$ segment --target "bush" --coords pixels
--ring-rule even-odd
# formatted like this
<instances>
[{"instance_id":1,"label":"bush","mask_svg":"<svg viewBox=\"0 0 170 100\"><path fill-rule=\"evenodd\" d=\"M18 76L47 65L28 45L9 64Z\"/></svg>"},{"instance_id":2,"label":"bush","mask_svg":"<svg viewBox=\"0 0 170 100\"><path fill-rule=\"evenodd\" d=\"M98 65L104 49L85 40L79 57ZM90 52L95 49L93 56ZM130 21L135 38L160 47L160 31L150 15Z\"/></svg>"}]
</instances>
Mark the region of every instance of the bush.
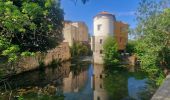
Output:
<instances>
[{"instance_id":1,"label":"bush","mask_svg":"<svg viewBox=\"0 0 170 100\"><path fill-rule=\"evenodd\" d=\"M126 46L126 52L131 53L129 54L134 53L135 53L135 42L137 41L128 41L128 44Z\"/></svg>"},{"instance_id":2,"label":"bush","mask_svg":"<svg viewBox=\"0 0 170 100\"><path fill-rule=\"evenodd\" d=\"M90 47L88 47L88 45L78 42L74 42L72 47L71 48L71 56L74 57L87 56L89 55L91 51L90 52Z\"/></svg>"},{"instance_id":3,"label":"bush","mask_svg":"<svg viewBox=\"0 0 170 100\"><path fill-rule=\"evenodd\" d=\"M118 47L116 42L114 38L112 37L108 37L105 41L103 46L104 50L104 64L107 66L116 66L120 64L120 56L118 52Z\"/></svg>"}]
</instances>

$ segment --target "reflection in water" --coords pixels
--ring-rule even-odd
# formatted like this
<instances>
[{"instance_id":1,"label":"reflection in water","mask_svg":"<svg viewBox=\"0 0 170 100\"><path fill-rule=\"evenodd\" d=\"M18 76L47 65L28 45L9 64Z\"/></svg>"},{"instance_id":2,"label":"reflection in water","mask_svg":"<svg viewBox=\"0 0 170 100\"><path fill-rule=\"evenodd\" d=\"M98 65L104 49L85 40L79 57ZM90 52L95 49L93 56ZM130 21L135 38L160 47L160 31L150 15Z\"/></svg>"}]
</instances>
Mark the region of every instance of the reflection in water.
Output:
<instances>
[{"instance_id":1,"label":"reflection in water","mask_svg":"<svg viewBox=\"0 0 170 100\"><path fill-rule=\"evenodd\" d=\"M91 65L89 68L74 76L72 71L71 73L70 71L69 77L64 78L63 81L64 79L63 84L64 82L63 88L63 92L65 96L65 100L93 100L91 99L92 95L92 89L90 87L90 80L89 76L91 73L90 74L91 70ZM81 68L83 68L87 66L89 65L87 65L85 66L81 66Z\"/></svg>"},{"instance_id":2,"label":"reflection in water","mask_svg":"<svg viewBox=\"0 0 170 100\"><path fill-rule=\"evenodd\" d=\"M105 76L104 73L104 66L102 65L94 64L93 68L94 66L93 77L93 87L92 85L94 92L94 96L93 100L108 100L108 96L106 90L104 88L104 80L103 80Z\"/></svg>"},{"instance_id":3,"label":"reflection in water","mask_svg":"<svg viewBox=\"0 0 170 100\"><path fill-rule=\"evenodd\" d=\"M126 66L128 67L127 69L129 70L118 70L113 73L106 73L107 75L105 79L104 80L104 85L108 93L109 97L110 100L142 100L141 97L141 92L145 91L147 86L146 81L147 83L147 79L144 73L136 71L139 70L134 68L136 67L130 66ZM146 97L147 99L145 100L149 100L150 97ZM116 70L115 68L114 70Z\"/></svg>"},{"instance_id":4,"label":"reflection in water","mask_svg":"<svg viewBox=\"0 0 170 100\"><path fill-rule=\"evenodd\" d=\"M13 97L17 95L21 95L28 100L35 100L39 99L40 100L44 100L43 98L45 98L45 100L63 100L63 99L68 100L120 100L140 100L138 93L145 85L146 79L140 77L138 77L142 75L130 75L127 73L123 72L119 72L112 74L114 75L109 75L104 73L104 66L102 65L92 64L85 62L81 63L83 64L78 64L74 66L71 66L71 62L66 62L62 64L60 65L62 66L44 68L46 69L42 70L38 70L21 74L7 79L7 81L9 84L11 90L13 90ZM1 89L4 90L4 84L0 82ZM2 98L2 94L0 94L0 99L4 100L6 99ZM62 96L63 95L66 97L62 98L64 97L59 98L58 96ZM8 86L5 88L9 88Z\"/></svg>"},{"instance_id":5,"label":"reflection in water","mask_svg":"<svg viewBox=\"0 0 170 100\"><path fill-rule=\"evenodd\" d=\"M147 80L146 79L140 80L135 79L134 77L130 77L128 80L128 90L129 96L135 99L136 100L141 100L139 95L140 91L144 89L146 86L146 84L145 84Z\"/></svg>"},{"instance_id":6,"label":"reflection in water","mask_svg":"<svg viewBox=\"0 0 170 100\"><path fill-rule=\"evenodd\" d=\"M67 82L65 81L65 85L69 84L69 87L68 88L64 90L65 100L92 100L92 90L90 86L91 85L91 81L90 78L92 70L92 66L89 66L88 69L82 72L76 76L75 77L71 77L63 80L68 80L67 81ZM70 92L70 88L72 89ZM83 67L82 65L81 67Z\"/></svg>"}]
</instances>

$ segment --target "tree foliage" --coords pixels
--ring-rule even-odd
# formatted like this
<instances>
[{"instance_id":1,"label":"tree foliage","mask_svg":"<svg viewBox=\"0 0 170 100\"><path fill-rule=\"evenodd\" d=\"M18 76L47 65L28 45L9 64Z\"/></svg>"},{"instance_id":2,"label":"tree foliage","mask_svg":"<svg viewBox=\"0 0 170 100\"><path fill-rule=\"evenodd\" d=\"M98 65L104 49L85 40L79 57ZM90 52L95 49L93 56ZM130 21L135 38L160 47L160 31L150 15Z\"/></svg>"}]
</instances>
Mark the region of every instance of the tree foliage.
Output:
<instances>
[{"instance_id":1,"label":"tree foliage","mask_svg":"<svg viewBox=\"0 0 170 100\"><path fill-rule=\"evenodd\" d=\"M170 56L170 13L170 9L166 7L169 5L170 5L170 1L168 0L163 0L159 2L154 0L141 0L139 8L137 13L138 17L137 18L139 23L137 29L137 34L138 32L140 37L138 41L137 40L136 51L140 60L141 60L141 68L145 71L150 75L151 79L156 80L158 86L159 85L160 85L164 77L163 70L169 68L170 64L170 60L169 62ZM165 3L166 1L166 6L164 5Z\"/></svg>"},{"instance_id":2,"label":"tree foliage","mask_svg":"<svg viewBox=\"0 0 170 100\"><path fill-rule=\"evenodd\" d=\"M120 56L118 52L118 47L116 42L114 38L112 37L108 37L104 42L103 46L104 50L104 62L106 66L114 66L119 64L119 60Z\"/></svg>"},{"instance_id":3,"label":"tree foliage","mask_svg":"<svg viewBox=\"0 0 170 100\"><path fill-rule=\"evenodd\" d=\"M26 50L32 51L45 50L56 46L62 39L62 33L63 23L62 25L63 17L63 12L60 8L60 1L58 0L8 0L0 0L0 35L2 35L6 38L13 44L18 45L23 51Z\"/></svg>"},{"instance_id":4,"label":"tree foliage","mask_svg":"<svg viewBox=\"0 0 170 100\"><path fill-rule=\"evenodd\" d=\"M127 45L126 46L126 52L130 53L134 53L135 51L135 49L136 41L132 40L129 40Z\"/></svg>"},{"instance_id":5,"label":"tree foliage","mask_svg":"<svg viewBox=\"0 0 170 100\"><path fill-rule=\"evenodd\" d=\"M72 0L75 4L79 1L80 1L84 4L85 4L90 0Z\"/></svg>"},{"instance_id":6,"label":"tree foliage","mask_svg":"<svg viewBox=\"0 0 170 100\"><path fill-rule=\"evenodd\" d=\"M17 60L18 58L18 56L30 56L34 55L34 53L26 51L22 52L21 53L20 49L18 45L11 44L8 39L7 39L2 36L0 36L0 57L2 57L2 56L7 58L8 60L8 62L13 62Z\"/></svg>"},{"instance_id":7,"label":"tree foliage","mask_svg":"<svg viewBox=\"0 0 170 100\"><path fill-rule=\"evenodd\" d=\"M89 46L82 43L76 42L74 42L72 47L71 48L71 53L72 57L77 57L84 56L88 56L90 53L91 52Z\"/></svg>"}]
</instances>

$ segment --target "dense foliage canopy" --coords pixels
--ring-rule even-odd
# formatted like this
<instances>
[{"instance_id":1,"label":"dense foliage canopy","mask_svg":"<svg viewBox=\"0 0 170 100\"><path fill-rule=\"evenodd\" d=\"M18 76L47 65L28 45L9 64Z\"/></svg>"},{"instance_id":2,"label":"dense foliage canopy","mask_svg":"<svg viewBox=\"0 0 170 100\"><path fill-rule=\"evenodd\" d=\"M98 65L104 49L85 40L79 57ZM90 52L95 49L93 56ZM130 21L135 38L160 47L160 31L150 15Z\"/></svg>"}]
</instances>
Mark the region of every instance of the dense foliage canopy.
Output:
<instances>
[{"instance_id":1,"label":"dense foliage canopy","mask_svg":"<svg viewBox=\"0 0 170 100\"><path fill-rule=\"evenodd\" d=\"M63 12L60 8L60 1L58 0L0 0L0 35L9 40L12 44L17 45L22 49L20 50L39 51L46 50L56 46L62 39L62 30L63 26L62 23L64 18L63 17Z\"/></svg>"},{"instance_id":2,"label":"dense foliage canopy","mask_svg":"<svg viewBox=\"0 0 170 100\"><path fill-rule=\"evenodd\" d=\"M160 85L164 76L163 70L167 70L168 69L170 65L170 60L169 62L170 56L170 9L167 7L170 5L170 1L168 0L163 0L159 2L158 2L154 0L141 0L140 6L137 13L138 17L137 16L138 20L139 23L137 28L137 32L139 36L137 42L136 48L136 52L141 62L141 68L148 73L151 78L157 82L157 85ZM165 5L166 3L166 7Z\"/></svg>"},{"instance_id":3,"label":"dense foliage canopy","mask_svg":"<svg viewBox=\"0 0 170 100\"><path fill-rule=\"evenodd\" d=\"M72 47L71 48L71 56L73 57L77 57L86 56L90 55L91 51L89 45L85 44L86 43L74 42Z\"/></svg>"},{"instance_id":4,"label":"dense foliage canopy","mask_svg":"<svg viewBox=\"0 0 170 100\"><path fill-rule=\"evenodd\" d=\"M104 61L105 65L109 67L114 66L119 64L120 55L119 55L118 51L118 47L116 42L114 38L112 37L107 37L107 38L104 42L103 46L104 50Z\"/></svg>"}]
</instances>

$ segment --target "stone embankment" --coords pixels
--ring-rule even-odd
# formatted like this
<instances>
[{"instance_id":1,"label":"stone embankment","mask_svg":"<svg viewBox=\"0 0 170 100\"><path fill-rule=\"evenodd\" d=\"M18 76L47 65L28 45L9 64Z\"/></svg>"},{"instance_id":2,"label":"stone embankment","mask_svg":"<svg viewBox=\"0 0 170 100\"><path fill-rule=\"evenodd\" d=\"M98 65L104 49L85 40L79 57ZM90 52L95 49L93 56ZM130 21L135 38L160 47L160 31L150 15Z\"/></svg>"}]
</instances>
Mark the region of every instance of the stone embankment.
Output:
<instances>
[{"instance_id":1,"label":"stone embankment","mask_svg":"<svg viewBox=\"0 0 170 100\"><path fill-rule=\"evenodd\" d=\"M7 74L11 74L11 72L15 72L15 74L17 74L27 71L33 70L39 68L40 64L42 64L42 63L46 66L47 66L53 62L51 61L58 60L62 62L63 61L69 60L71 58L69 45L68 44L67 42L64 42L62 43L55 48L51 50L49 50L45 53L43 53L37 52L35 55L35 56L20 58L19 61L18 60L16 64L15 64L13 69L11 68L12 69L8 68L12 71L8 71ZM9 65L8 67L10 67Z\"/></svg>"},{"instance_id":2,"label":"stone embankment","mask_svg":"<svg viewBox=\"0 0 170 100\"><path fill-rule=\"evenodd\" d=\"M154 95L151 100L170 100L170 75L168 75L165 80L164 82L159 88Z\"/></svg>"}]
</instances>

